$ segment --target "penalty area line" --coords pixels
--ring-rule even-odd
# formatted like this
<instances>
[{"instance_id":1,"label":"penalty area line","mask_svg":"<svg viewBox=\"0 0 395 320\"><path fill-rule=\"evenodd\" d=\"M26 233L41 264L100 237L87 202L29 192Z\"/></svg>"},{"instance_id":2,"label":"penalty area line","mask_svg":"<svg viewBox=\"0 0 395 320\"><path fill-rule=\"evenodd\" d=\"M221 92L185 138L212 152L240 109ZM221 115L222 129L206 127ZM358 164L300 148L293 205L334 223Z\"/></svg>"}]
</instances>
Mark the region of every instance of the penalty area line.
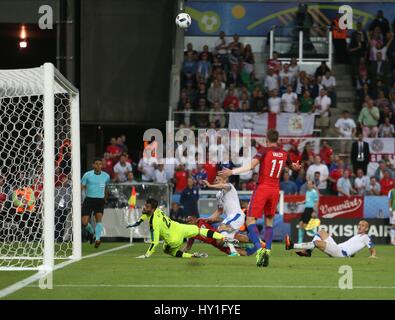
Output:
<instances>
[{"instance_id":1,"label":"penalty area line","mask_svg":"<svg viewBox=\"0 0 395 320\"><path fill-rule=\"evenodd\" d=\"M5 297L27 286L32 287L31 284L38 281L46 276L52 272L49 271L39 271L33 275L11 285L1 290L0 291L0 299ZM119 247L114 248L83 256L78 260L71 260L63 262L54 266L53 272L57 270L61 269L73 263L86 259L92 258L108 253L124 249L132 246L134 244L128 243L130 244L123 245ZM38 286L32 286L35 287L40 287Z\"/></svg>"}]
</instances>

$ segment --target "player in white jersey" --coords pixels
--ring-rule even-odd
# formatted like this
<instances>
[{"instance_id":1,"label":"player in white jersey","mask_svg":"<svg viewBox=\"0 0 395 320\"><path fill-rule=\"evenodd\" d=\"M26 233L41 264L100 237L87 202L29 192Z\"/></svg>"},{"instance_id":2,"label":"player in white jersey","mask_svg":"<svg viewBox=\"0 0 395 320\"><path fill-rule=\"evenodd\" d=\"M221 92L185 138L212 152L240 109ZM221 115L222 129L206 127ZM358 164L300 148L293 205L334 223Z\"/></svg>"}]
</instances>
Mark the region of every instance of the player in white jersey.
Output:
<instances>
[{"instance_id":1,"label":"player in white jersey","mask_svg":"<svg viewBox=\"0 0 395 320\"><path fill-rule=\"evenodd\" d=\"M208 188L219 189L218 193L216 194L217 202L217 209L207 220L207 222L218 222L222 214L226 214L226 217L217 229L226 237L233 239L238 231L245 223L245 215L240 206L239 198L236 190L232 184L228 182L228 177L218 175L215 179L214 184L210 184L208 181L204 181ZM231 251L231 256L237 256L239 255L232 244L228 244Z\"/></svg>"},{"instance_id":2,"label":"player in white jersey","mask_svg":"<svg viewBox=\"0 0 395 320\"><path fill-rule=\"evenodd\" d=\"M298 255L311 257L311 251L315 248L317 248L325 253L329 256L338 258L351 257L364 248L367 247L370 252L369 258L376 258L376 251L373 243L368 235L369 223L365 220L361 220L358 224L358 233L347 241L337 244L331 236L327 232L322 230L315 234L311 242L293 244L288 235L286 235L285 240L286 250L297 249L301 249Z\"/></svg>"}]
</instances>

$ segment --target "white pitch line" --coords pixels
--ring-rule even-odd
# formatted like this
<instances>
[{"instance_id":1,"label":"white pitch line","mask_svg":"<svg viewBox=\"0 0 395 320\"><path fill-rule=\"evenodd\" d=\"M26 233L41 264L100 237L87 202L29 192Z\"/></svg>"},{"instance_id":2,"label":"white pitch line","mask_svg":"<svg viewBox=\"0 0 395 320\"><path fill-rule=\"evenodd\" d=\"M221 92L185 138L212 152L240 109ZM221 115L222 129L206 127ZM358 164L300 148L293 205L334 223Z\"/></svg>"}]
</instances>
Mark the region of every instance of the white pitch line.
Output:
<instances>
[{"instance_id":1,"label":"white pitch line","mask_svg":"<svg viewBox=\"0 0 395 320\"><path fill-rule=\"evenodd\" d=\"M202 284L190 285L176 285L166 284L162 285L148 284L118 284L120 285L112 284L58 284L53 287L66 288L255 288L296 289L339 289L339 286L320 286L298 285L211 285L213 284L207 285ZM353 289L395 289L395 286L354 286ZM28 287L39 287L35 285L33 285Z\"/></svg>"},{"instance_id":2,"label":"white pitch line","mask_svg":"<svg viewBox=\"0 0 395 320\"><path fill-rule=\"evenodd\" d=\"M21 289L32 284L33 283L38 281L50 273L47 271L40 271L35 274L31 276L13 284L1 290L0 291L0 299ZM81 260L71 260L63 262L54 266L53 272L57 270L61 269L73 263L80 261L84 259L93 258L107 253L124 249L134 245L129 243L125 245L118 247L102 251L82 257Z\"/></svg>"}]
</instances>

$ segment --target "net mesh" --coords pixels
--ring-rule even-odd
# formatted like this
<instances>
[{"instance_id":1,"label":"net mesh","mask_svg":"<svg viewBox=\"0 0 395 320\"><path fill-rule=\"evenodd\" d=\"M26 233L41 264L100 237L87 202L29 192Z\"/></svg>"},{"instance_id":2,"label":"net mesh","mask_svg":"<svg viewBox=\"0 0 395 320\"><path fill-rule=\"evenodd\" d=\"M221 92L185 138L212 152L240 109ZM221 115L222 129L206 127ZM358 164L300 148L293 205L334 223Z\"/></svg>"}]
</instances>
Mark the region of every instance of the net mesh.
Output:
<instances>
[{"instance_id":1,"label":"net mesh","mask_svg":"<svg viewBox=\"0 0 395 320\"><path fill-rule=\"evenodd\" d=\"M44 121L43 98L44 86L42 67L24 70L0 70L0 222L0 268L38 268L42 263L44 246L43 231L43 170L44 150L43 146L44 130ZM68 258L72 253L72 206L71 133L70 94L55 81L54 89L55 115L55 174L53 180L55 191L55 258Z\"/></svg>"}]
</instances>

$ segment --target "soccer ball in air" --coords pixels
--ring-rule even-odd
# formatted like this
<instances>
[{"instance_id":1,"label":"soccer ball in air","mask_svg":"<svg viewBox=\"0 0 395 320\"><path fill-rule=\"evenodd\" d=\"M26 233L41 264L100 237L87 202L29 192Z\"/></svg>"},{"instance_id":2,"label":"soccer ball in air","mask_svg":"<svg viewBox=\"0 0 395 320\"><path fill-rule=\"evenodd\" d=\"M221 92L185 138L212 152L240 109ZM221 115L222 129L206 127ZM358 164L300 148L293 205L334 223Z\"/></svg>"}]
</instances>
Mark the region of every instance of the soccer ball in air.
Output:
<instances>
[{"instance_id":1,"label":"soccer ball in air","mask_svg":"<svg viewBox=\"0 0 395 320\"><path fill-rule=\"evenodd\" d=\"M177 16L175 21L177 26L183 29L188 28L191 24L192 21L190 15L186 13L179 13Z\"/></svg>"}]
</instances>

